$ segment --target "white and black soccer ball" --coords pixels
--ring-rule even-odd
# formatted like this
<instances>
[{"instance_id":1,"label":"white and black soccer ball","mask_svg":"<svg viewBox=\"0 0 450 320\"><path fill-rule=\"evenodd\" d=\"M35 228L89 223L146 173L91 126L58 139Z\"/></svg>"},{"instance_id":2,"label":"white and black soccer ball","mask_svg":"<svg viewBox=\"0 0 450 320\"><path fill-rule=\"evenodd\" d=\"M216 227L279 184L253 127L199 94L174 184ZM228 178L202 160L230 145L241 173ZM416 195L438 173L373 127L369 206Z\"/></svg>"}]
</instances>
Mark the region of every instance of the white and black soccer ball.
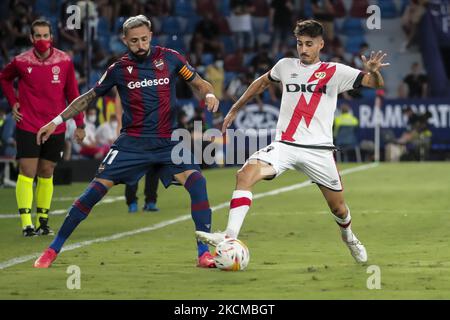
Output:
<instances>
[{"instance_id":1,"label":"white and black soccer ball","mask_svg":"<svg viewBox=\"0 0 450 320\"><path fill-rule=\"evenodd\" d=\"M248 265L250 258L248 247L241 241L237 239L226 239L217 245L216 248L214 258L216 267L222 270L229 271L233 271L244 270Z\"/></svg>"}]
</instances>

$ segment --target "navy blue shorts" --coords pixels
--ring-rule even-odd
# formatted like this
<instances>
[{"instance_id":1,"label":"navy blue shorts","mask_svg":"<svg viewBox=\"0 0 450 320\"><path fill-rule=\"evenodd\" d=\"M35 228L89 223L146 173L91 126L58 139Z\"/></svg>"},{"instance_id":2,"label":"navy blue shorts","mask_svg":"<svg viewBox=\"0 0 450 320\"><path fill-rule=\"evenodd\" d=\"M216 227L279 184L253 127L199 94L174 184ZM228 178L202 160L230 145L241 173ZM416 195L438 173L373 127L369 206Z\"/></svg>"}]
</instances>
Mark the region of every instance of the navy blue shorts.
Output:
<instances>
[{"instance_id":1,"label":"navy blue shorts","mask_svg":"<svg viewBox=\"0 0 450 320\"><path fill-rule=\"evenodd\" d=\"M194 157L190 151L183 150L180 155L184 152L190 152L183 155L190 160L180 164L175 164L171 159L172 150L179 142L170 140L170 138L155 138L133 137L123 134L121 134L111 147L110 151L100 165L97 171L96 178L106 179L112 181L116 184L136 184L149 169L152 165L159 175L161 181L166 188L172 184L179 184L173 176L188 170L196 170L200 172L200 166L194 163Z\"/></svg>"}]
</instances>

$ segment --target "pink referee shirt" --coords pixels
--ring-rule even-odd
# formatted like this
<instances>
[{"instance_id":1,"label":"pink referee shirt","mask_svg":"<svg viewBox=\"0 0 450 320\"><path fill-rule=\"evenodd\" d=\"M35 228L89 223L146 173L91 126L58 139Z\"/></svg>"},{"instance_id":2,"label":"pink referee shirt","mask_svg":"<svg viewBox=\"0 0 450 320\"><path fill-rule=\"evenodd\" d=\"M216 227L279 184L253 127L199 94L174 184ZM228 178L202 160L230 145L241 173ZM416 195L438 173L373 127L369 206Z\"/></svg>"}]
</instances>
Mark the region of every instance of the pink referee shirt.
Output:
<instances>
[{"instance_id":1,"label":"pink referee shirt","mask_svg":"<svg viewBox=\"0 0 450 320\"><path fill-rule=\"evenodd\" d=\"M18 101L20 105L19 111L23 115L23 119L17 123L17 128L33 133L37 133L40 128L49 122L67 107L67 105L79 96L78 85L75 76L74 67L69 55L62 51L55 48L51 48L51 54L44 60L40 60L36 55L33 49L28 50L17 56L8 64L0 74L0 84L7 99L11 107ZM83 113L79 113L74 119L78 127L84 123L83 117ZM54 134L59 134L65 132L66 126L64 122L55 130ZM15 78L18 78L18 88L17 93L13 85Z\"/></svg>"}]
</instances>

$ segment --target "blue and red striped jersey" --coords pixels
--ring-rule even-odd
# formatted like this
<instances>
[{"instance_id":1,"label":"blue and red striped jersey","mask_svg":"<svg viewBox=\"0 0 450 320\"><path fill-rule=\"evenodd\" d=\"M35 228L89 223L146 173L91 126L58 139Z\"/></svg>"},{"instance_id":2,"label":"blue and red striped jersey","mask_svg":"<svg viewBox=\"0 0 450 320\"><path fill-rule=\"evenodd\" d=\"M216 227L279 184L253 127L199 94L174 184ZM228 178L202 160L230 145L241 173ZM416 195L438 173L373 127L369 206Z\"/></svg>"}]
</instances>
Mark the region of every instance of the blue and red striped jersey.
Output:
<instances>
[{"instance_id":1,"label":"blue and red striped jersey","mask_svg":"<svg viewBox=\"0 0 450 320\"><path fill-rule=\"evenodd\" d=\"M177 128L176 91L176 80L179 75L186 81L192 81L196 75L196 71L181 54L174 50L157 46L151 46L149 56L142 60L137 61L131 53L127 53L109 67L93 89L97 95L105 95L112 87L116 86L121 99L123 109L122 124L122 131L128 135L139 137L147 137L170 138L173 131Z\"/></svg>"}]
</instances>

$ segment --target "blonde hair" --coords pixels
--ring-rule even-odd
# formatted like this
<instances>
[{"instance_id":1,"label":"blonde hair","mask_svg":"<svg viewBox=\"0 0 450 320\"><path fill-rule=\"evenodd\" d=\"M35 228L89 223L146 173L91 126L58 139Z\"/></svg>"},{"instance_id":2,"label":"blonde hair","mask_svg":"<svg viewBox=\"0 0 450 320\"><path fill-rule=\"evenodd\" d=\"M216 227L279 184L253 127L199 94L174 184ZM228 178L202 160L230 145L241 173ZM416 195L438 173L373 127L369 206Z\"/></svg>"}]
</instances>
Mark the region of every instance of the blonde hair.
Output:
<instances>
[{"instance_id":1,"label":"blonde hair","mask_svg":"<svg viewBox=\"0 0 450 320\"><path fill-rule=\"evenodd\" d=\"M142 15L137 15L139 16L134 16L127 19L123 24L123 35L127 35L128 30L139 27L144 25L148 27L149 30L151 30L151 23L149 19L146 16Z\"/></svg>"}]
</instances>

